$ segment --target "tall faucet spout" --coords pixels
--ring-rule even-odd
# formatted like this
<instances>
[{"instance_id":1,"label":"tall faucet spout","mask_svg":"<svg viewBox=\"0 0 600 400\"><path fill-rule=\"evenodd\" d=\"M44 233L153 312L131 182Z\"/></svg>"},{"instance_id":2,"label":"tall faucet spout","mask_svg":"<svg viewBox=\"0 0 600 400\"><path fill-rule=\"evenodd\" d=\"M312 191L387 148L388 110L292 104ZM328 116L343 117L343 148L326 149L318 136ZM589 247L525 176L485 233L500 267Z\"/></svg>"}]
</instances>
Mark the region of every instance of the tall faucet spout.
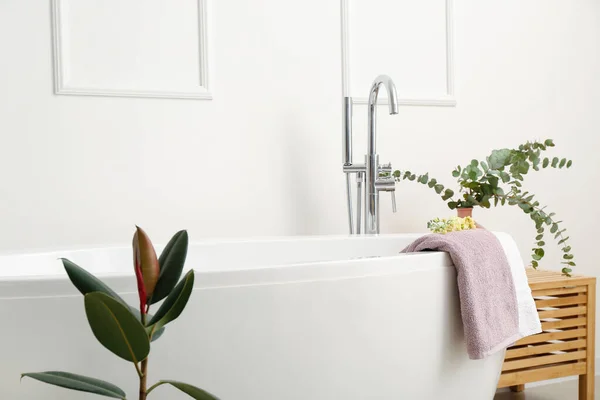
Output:
<instances>
[{"instance_id":1,"label":"tall faucet spout","mask_svg":"<svg viewBox=\"0 0 600 400\"><path fill-rule=\"evenodd\" d=\"M390 77L386 75L379 75L374 80L370 90L368 102L368 155L374 155L376 151L376 109L378 100L379 90L382 85L385 87L388 94L389 110L389 115L398 114L398 101L396 88L394 83Z\"/></svg>"},{"instance_id":2,"label":"tall faucet spout","mask_svg":"<svg viewBox=\"0 0 600 400\"><path fill-rule=\"evenodd\" d=\"M379 234L379 197L377 185L379 165L376 150L376 112L379 89L383 84L388 92L389 114L398 114L398 102L396 88L391 78L386 75L379 75L374 81L371 88L368 101L368 151L365 160L366 177L365 232L372 234Z\"/></svg>"},{"instance_id":3,"label":"tall faucet spout","mask_svg":"<svg viewBox=\"0 0 600 400\"><path fill-rule=\"evenodd\" d=\"M381 85L385 86L386 90L388 94L389 104L389 115L398 114L398 101L396 88L394 83L390 77L386 75L379 75L374 81L371 88L369 98L369 104L376 104L378 96L379 89Z\"/></svg>"}]
</instances>

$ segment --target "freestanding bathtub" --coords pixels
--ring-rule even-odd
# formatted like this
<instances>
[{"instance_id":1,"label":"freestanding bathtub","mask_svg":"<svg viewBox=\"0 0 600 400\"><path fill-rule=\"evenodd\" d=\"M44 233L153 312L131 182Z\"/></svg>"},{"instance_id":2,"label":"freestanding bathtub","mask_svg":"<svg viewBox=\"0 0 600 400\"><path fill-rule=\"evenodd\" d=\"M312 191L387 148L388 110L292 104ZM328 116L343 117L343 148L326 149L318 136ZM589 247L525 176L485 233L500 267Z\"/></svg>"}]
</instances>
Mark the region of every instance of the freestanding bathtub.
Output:
<instances>
[{"instance_id":1,"label":"freestanding bathtub","mask_svg":"<svg viewBox=\"0 0 600 400\"><path fill-rule=\"evenodd\" d=\"M191 244L186 267L196 269L196 287L186 311L168 327L163 337L154 342L149 365L149 383L159 379L176 379L202 387L227 400L492 400L503 360L502 352L482 361L469 361L463 339L454 269L446 253L397 254L400 250L418 235L401 235L283 238L270 240L210 241ZM77 400L97 397L53 387L31 380L18 381L21 371L66 370L114 382L135 398L137 377L132 365L112 355L97 343L86 322L82 296L71 286L57 257L66 257L100 277L134 305L136 298L130 247L121 247L0 256L0 398L15 400ZM162 386L150 398L175 400L189 397Z\"/></svg>"}]
</instances>

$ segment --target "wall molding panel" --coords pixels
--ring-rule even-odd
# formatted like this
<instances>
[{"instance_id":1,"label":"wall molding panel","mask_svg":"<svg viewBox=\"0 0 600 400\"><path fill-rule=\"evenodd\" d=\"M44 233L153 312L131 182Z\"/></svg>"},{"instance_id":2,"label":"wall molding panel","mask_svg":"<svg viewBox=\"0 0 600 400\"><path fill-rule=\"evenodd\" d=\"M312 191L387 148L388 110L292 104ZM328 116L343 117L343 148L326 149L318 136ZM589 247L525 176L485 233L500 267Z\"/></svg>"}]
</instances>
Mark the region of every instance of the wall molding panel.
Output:
<instances>
[{"instance_id":1,"label":"wall molding panel","mask_svg":"<svg viewBox=\"0 0 600 400\"><path fill-rule=\"evenodd\" d=\"M70 42L74 24L69 19L71 2L81 2L85 0L52 0L52 26L54 74L54 90L57 95L104 96L151 98L195 99L209 100L213 99L210 70L209 35L208 0L193 0L197 5L197 27L194 33L198 36L194 40L193 54L185 55L185 60L194 60L185 66L187 74L182 79L180 71L167 72L160 70L161 75L153 81L148 78L133 85L123 84L127 79L111 79L110 73L101 76L102 72L95 71L86 79L80 78L86 74L85 63L78 67L74 61ZM132 65L142 71L146 64ZM78 78L74 77L74 68L78 68L77 73ZM101 82L96 78L102 76ZM135 74L135 69L129 72Z\"/></svg>"},{"instance_id":2,"label":"wall molding panel","mask_svg":"<svg viewBox=\"0 0 600 400\"><path fill-rule=\"evenodd\" d=\"M429 93L421 95L416 94L409 97L403 97L401 87L398 87L399 101L399 105L414 106L444 106L448 107L456 106L454 79L454 29L453 0L445 0L445 64L444 69L445 77L444 88L440 87L439 94L433 94ZM364 96L356 95L352 89L352 73L353 69L351 59L351 46L352 30L350 14L350 4L351 0L341 0L341 36L342 58L342 84L343 96L348 96L353 97L355 104L368 104L368 99ZM379 104L387 104L387 99L382 98ZM376 40L383 40L380 36ZM382 74L388 71L381 71ZM365 91L369 89L366 86Z\"/></svg>"}]
</instances>

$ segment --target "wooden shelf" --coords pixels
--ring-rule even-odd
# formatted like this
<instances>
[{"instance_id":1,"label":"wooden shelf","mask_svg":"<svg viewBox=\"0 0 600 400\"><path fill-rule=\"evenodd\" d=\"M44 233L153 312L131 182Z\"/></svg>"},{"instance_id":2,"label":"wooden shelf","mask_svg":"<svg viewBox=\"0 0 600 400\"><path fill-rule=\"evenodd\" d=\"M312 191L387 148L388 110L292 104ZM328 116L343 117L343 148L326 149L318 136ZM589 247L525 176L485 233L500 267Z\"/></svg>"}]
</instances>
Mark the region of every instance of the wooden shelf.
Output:
<instances>
[{"instance_id":1,"label":"wooden shelf","mask_svg":"<svg viewBox=\"0 0 600 400\"><path fill-rule=\"evenodd\" d=\"M569 376L579 375L579 400L594 400L595 344L595 300L596 278L581 276L565 277L560 272L552 271L527 269L528 280L542 324L543 332L522 339L507 349L498 387L509 387L514 391L522 391L527 383Z\"/></svg>"}]
</instances>

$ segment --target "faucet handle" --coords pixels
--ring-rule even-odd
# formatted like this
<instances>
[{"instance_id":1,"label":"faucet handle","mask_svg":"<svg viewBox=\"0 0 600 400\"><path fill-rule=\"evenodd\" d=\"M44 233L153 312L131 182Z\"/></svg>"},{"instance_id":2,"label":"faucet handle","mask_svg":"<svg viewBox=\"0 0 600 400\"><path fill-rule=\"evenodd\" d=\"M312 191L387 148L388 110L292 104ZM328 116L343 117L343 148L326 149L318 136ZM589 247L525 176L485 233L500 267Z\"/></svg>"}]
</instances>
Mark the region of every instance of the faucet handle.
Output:
<instances>
[{"instance_id":1,"label":"faucet handle","mask_svg":"<svg viewBox=\"0 0 600 400\"><path fill-rule=\"evenodd\" d=\"M390 163L381 165L379 167L379 172L382 173L391 173L392 171L391 161Z\"/></svg>"},{"instance_id":2,"label":"faucet handle","mask_svg":"<svg viewBox=\"0 0 600 400\"><path fill-rule=\"evenodd\" d=\"M380 191L391 192L392 200L392 209L395 214L397 209L396 206L395 187L396 183L394 177L382 177L377 180L376 185L377 190Z\"/></svg>"}]
</instances>

